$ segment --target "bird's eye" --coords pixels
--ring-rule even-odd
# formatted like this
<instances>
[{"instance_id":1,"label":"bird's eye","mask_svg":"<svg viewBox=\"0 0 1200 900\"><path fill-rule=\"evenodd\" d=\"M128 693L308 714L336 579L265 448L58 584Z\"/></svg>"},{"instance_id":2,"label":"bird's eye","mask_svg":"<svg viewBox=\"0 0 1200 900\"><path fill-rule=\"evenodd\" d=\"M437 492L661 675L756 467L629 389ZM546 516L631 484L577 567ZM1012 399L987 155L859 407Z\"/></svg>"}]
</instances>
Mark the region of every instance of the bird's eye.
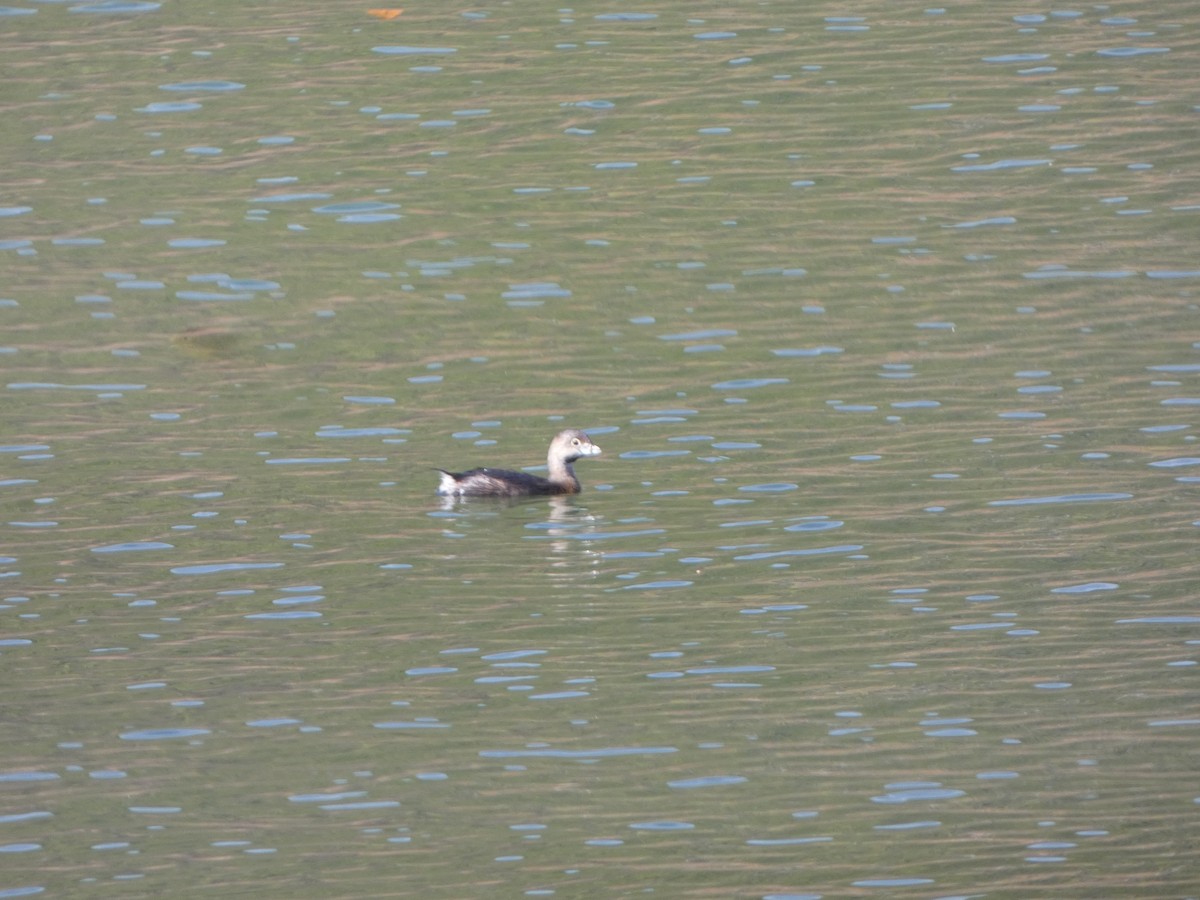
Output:
<instances>
[{"instance_id":1,"label":"bird's eye","mask_svg":"<svg viewBox=\"0 0 1200 900\"><path fill-rule=\"evenodd\" d=\"M580 440L577 438L572 441L573 445L578 446L580 445Z\"/></svg>"}]
</instances>

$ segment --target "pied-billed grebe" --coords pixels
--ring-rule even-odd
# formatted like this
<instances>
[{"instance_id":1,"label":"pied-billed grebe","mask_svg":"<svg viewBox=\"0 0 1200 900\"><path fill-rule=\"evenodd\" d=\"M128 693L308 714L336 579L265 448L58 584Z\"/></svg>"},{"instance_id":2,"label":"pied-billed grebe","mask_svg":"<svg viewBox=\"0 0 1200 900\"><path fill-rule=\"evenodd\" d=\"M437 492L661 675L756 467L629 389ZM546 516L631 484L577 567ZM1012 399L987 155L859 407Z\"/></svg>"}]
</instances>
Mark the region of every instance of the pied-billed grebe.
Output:
<instances>
[{"instance_id":1,"label":"pied-billed grebe","mask_svg":"<svg viewBox=\"0 0 1200 900\"><path fill-rule=\"evenodd\" d=\"M513 497L543 495L576 494L582 489L571 464L580 458L601 454L601 448L593 443L586 433L577 429L567 429L557 434L551 442L547 456L548 477L544 478L525 472L483 467L457 473L438 468L442 478L437 493L452 497Z\"/></svg>"}]
</instances>

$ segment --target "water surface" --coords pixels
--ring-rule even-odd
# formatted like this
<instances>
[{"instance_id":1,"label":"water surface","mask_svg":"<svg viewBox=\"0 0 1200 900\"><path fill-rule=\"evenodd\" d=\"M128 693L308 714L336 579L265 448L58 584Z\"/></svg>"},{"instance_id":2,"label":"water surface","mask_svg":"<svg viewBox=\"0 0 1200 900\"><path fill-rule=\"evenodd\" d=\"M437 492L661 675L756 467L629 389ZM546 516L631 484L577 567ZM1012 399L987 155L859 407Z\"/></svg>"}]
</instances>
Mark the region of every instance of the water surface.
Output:
<instances>
[{"instance_id":1,"label":"water surface","mask_svg":"<svg viewBox=\"0 0 1200 900\"><path fill-rule=\"evenodd\" d=\"M337 4L30 3L7 10L0 334L5 435L0 440L0 665L7 690L0 786L0 895L185 896L219 890L281 896L1007 896L1188 895L1199 881L1195 822L1197 426L1200 410L1194 57L1200 18L1188 4L1043 10L758 5L721 11L656 1L633 10L536 3L406 11L389 21ZM579 498L443 506L432 467L537 466L554 431L585 427L605 452L579 464Z\"/></svg>"}]
</instances>

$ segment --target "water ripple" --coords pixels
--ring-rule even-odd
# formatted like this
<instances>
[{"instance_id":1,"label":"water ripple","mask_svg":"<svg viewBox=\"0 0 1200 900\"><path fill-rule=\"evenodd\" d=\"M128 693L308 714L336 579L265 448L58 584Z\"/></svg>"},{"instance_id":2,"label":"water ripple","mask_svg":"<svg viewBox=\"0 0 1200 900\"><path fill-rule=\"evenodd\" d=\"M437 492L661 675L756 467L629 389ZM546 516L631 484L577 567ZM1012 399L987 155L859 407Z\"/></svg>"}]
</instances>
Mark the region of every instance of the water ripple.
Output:
<instances>
[{"instance_id":1,"label":"water ripple","mask_svg":"<svg viewBox=\"0 0 1200 900\"><path fill-rule=\"evenodd\" d=\"M657 746L635 747L613 747L579 750L556 749L547 747L536 747L511 750L479 750L479 756L488 759L534 758L559 758L591 761L597 759L633 756L670 754L679 752L677 747L669 746Z\"/></svg>"},{"instance_id":2,"label":"water ripple","mask_svg":"<svg viewBox=\"0 0 1200 900\"><path fill-rule=\"evenodd\" d=\"M404 45L383 45L372 48L372 52L388 55L399 55L403 56L420 55L449 55L457 52L457 48L408 46Z\"/></svg>"},{"instance_id":3,"label":"water ripple","mask_svg":"<svg viewBox=\"0 0 1200 900\"><path fill-rule=\"evenodd\" d=\"M1096 492L1094 493L1085 493L1043 496L990 501L987 505L995 507L1004 507L1067 503L1090 502L1133 499L1134 494L1119 492Z\"/></svg>"},{"instance_id":4,"label":"water ripple","mask_svg":"<svg viewBox=\"0 0 1200 900\"><path fill-rule=\"evenodd\" d=\"M224 572L282 568L285 563L216 563L175 567L169 570L172 574L181 575L194 575L220 573Z\"/></svg>"},{"instance_id":5,"label":"water ripple","mask_svg":"<svg viewBox=\"0 0 1200 900\"><path fill-rule=\"evenodd\" d=\"M743 776L717 775L719 776L706 776L676 780L667 782L668 787L679 789L690 789L739 784L747 782L749 779Z\"/></svg>"},{"instance_id":6,"label":"water ripple","mask_svg":"<svg viewBox=\"0 0 1200 900\"><path fill-rule=\"evenodd\" d=\"M767 551L735 556L735 561L751 561L787 557L802 557L835 554L854 553L864 550L864 545L838 545L829 547L806 549L800 549L776 551Z\"/></svg>"},{"instance_id":7,"label":"water ripple","mask_svg":"<svg viewBox=\"0 0 1200 900\"><path fill-rule=\"evenodd\" d=\"M69 7L68 12L79 13L122 14L147 12L157 10L162 4L158 2L137 2L137 0L101 0L101 2L89 3Z\"/></svg>"},{"instance_id":8,"label":"water ripple","mask_svg":"<svg viewBox=\"0 0 1200 900\"><path fill-rule=\"evenodd\" d=\"M159 90L182 92L226 92L242 90L247 86L238 82L214 80L216 81L202 81L184 82L164 84L159 86Z\"/></svg>"},{"instance_id":9,"label":"water ripple","mask_svg":"<svg viewBox=\"0 0 1200 900\"><path fill-rule=\"evenodd\" d=\"M1098 591L1106 591L1119 589L1119 585L1115 583L1105 582L1089 582L1051 589L1051 593L1058 594L1075 594L1090 593Z\"/></svg>"},{"instance_id":10,"label":"water ripple","mask_svg":"<svg viewBox=\"0 0 1200 900\"><path fill-rule=\"evenodd\" d=\"M174 545L168 543L155 541L139 541L97 546L90 551L99 554L146 551L170 549L174 549Z\"/></svg>"},{"instance_id":11,"label":"water ripple","mask_svg":"<svg viewBox=\"0 0 1200 900\"><path fill-rule=\"evenodd\" d=\"M952 167L950 171L963 173L972 172L988 172L1012 169L1048 166L1054 164L1052 159L1005 159L985 164L966 164Z\"/></svg>"},{"instance_id":12,"label":"water ripple","mask_svg":"<svg viewBox=\"0 0 1200 900\"><path fill-rule=\"evenodd\" d=\"M149 729L124 732L119 735L122 740L137 741L170 740L197 737L209 734L211 730L203 728L163 728L161 729Z\"/></svg>"}]
</instances>

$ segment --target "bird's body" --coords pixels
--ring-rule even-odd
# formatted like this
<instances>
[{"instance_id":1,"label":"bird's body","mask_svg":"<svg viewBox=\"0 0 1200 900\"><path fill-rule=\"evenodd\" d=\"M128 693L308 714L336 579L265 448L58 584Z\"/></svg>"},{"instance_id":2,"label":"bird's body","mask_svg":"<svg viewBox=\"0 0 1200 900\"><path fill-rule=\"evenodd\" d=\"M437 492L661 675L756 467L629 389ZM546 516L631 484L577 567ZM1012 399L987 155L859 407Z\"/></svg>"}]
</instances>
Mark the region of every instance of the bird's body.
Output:
<instances>
[{"instance_id":1,"label":"bird's body","mask_svg":"<svg viewBox=\"0 0 1200 900\"><path fill-rule=\"evenodd\" d=\"M559 433L551 442L547 456L548 478L526 472L486 467L456 473L438 468L442 476L437 493L451 497L488 497L509 498L525 496L542 496L580 493L581 487L571 464L582 457L598 455L601 451L582 430L568 429Z\"/></svg>"}]
</instances>

